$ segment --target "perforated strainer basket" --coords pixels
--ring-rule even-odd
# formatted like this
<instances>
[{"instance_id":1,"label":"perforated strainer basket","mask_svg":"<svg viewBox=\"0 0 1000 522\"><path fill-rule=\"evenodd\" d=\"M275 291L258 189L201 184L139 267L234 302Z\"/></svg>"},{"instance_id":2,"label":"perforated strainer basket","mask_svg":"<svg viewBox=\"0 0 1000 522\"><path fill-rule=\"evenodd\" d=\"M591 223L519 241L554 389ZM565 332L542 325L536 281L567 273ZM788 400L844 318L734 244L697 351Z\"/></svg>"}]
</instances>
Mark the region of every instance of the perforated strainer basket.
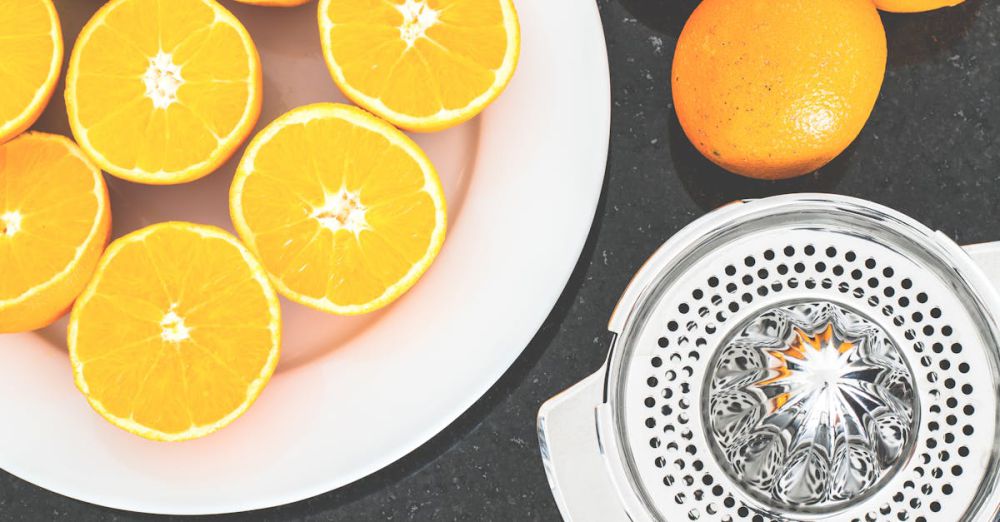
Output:
<instances>
[{"instance_id":1,"label":"perforated strainer basket","mask_svg":"<svg viewBox=\"0 0 1000 522\"><path fill-rule=\"evenodd\" d=\"M649 259L625 291L609 323L615 339L605 368L544 404L538 419L542 453L554 495L565 518L575 521L762 521L768 520L905 521L996 521L1000 515L998 476L1000 369L1000 300L992 282L1000 282L1000 243L961 247L898 212L861 200L831 195L791 195L735 203L714 211L680 231Z\"/></svg>"}]
</instances>

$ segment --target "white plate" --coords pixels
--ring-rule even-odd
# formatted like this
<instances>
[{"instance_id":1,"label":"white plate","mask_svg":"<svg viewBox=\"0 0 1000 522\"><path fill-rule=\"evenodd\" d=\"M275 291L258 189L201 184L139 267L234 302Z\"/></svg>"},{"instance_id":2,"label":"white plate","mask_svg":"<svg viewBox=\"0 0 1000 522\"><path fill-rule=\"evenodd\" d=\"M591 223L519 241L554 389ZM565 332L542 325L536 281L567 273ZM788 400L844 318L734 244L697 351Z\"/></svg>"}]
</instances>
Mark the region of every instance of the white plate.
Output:
<instances>
[{"instance_id":1,"label":"white plate","mask_svg":"<svg viewBox=\"0 0 1000 522\"><path fill-rule=\"evenodd\" d=\"M589 231L603 182L609 134L610 98L606 52L598 11L591 0L518 0L523 42L519 67L506 93L478 119L444 133L415 136L439 169L448 197L451 226L446 244L434 266L414 289L386 311L361 318L334 318L284 302L285 337L279 370L254 406L231 426L204 439L183 443L153 443L121 431L98 417L74 387L64 344L65 319L39 333L0 336L0 468L47 489L91 503L143 512L194 514L241 511L284 504L335 489L382 468L418 447L453 421L500 377L532 338L560 294L576 262ZM224 2L244 22L258 45L264 67L264 109L258 128L292 107L314 101L343 100L324 68L319 45L314 2L296 9L262 8ZM198 182L174 187L141 186L110 178L115 236L150 223L176 218L231 227L227 212L227 191L239 152L222 170ZM57 0L68 49L83 23L101 3L96 0ZM68 134L60 88L37 128Z\"/></svg>"}]
</instances>

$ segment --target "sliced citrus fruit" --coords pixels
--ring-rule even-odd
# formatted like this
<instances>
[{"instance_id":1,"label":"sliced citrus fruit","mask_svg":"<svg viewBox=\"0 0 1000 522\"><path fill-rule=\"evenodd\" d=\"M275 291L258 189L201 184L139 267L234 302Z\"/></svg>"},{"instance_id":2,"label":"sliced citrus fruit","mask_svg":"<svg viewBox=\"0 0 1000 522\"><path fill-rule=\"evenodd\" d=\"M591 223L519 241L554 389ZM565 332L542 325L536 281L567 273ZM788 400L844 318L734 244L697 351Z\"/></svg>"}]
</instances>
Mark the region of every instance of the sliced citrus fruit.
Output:
<instances>
[{"instance_id":1,"label":"sliced citrus fruit","mask_svg":"<svg viewBox=\"0 0 1000 522\"><path fill-rule=\"evenodd\" d=\"M952 7L962 3L965 0L875 0L874 3L878 9L889 12L906 13L923 12L948 7Z\"/></svg>"},{"instance_id":2,"label":"sliced citrus fruit","mask_svg":"<svg viewBox=\"0 0 1000 522\"><path fill-rule=\"evenodd\" d=\"M51 0L0 0L0 144L27 129L36 121L48 103L58 79L63 56L63 43L58 16Z\"/></svg>"},{"instance_id":3,"label":"sliced citrus fruit","mask_svg":"<svg viewBox=\"0 0 1000 522\"><path fill-rule=\"evenodd\" d=\"M345 315L365 313L386 306L412 286L433 262L444 240L446 225L445 201L439 179L429 159L410 138L386 122L356 107L326 103L301 107L283 115L263 129L249 145L235 175L230 194L230 212L239 235L259 257L279 292L292 300L326 312Z\"/></svg>"},{"instance_id":4,"label":"sliced citrus fruit","mask_svg":"<svg viewBox=\"0 0 1000 522\"><path fill-rule=\"evenodd\" d=\"M258 262L234 236L216 227L171 221L143 228L114 241L102 257L95 276L72 309L67 342L77 385L95 410L118 427L152 440L177 441L205 436L232 422L254 402L272 375L279 357L280 323L278 300Z\"/></svg>"},{"instance_id":5,"label":"sliced citrus fruit","mask_svg":"<svg viewBox=\"0 0 1000 522\"><path fill-rule=\"evenodd\" d=\"M476 116L502 92L511 78L518 60L520 40L518 20L512 0L319 0L319 24L325 59L335 82L352 101L403 128L419 131L432 131L450 127Z\"/></svg>"},{"instance_id":6,"label":"sliced citrus fruit","mask_svg":"<svg viewBox=\"0 0 1000 522\"><path fill-rule=\"evenodd\" d=\"M65 94L70 126L79 144L105 171L127 180L153 184L180 184L206 175L226 161L251 132L261 110L261 71L259 57L247 31L231 13L213 0L112 0L102 7L83 28L71 53Z\"/></svg>"},{"instance_id":7,"label":"sliced citrus fruit","mask_svg":"<svg viewBox=\"0 0 1000 522\"><path fill-rule=\"evenodd\" d=\"M110 228L110 210L106 186L101 172L71 140L62 136L28 132L0 146L0 332L28 331L48 325L67 310L86 285L106 244Z\"/></svg>"}]
</instances>

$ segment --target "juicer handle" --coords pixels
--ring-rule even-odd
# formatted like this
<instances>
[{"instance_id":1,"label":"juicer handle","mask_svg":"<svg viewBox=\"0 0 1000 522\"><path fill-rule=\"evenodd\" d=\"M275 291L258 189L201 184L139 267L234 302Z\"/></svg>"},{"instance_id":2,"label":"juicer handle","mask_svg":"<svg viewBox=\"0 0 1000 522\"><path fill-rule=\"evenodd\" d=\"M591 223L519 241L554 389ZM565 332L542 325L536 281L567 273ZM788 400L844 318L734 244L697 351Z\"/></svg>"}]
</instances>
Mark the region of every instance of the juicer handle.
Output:
<instances>
[{"instance_id":1,"label":"juicer handle","mask_svg":"<svg viewBox=\"0 0 1000 522\"><path fill-rule=\"evenodd\" d=\"M564 520L571 522L625 522L631 520L609 475L598 430L597 407L602 403L604 375L603 371L591 375L574 386L545 402L539 412L537 426L542 458L551 489Z\"/></svg>"},{"instance_id":2,"label":"juicer handle","mask_svg":"<svg viewBox=\"0 0 1000 522\"><path fill-rule=\"evenodd\" d=\"M990 242L978 244L968 245L962 247L966 252L970 256L996 288L1000 292L1000 242Z\"/></svg>"}]
</instances>

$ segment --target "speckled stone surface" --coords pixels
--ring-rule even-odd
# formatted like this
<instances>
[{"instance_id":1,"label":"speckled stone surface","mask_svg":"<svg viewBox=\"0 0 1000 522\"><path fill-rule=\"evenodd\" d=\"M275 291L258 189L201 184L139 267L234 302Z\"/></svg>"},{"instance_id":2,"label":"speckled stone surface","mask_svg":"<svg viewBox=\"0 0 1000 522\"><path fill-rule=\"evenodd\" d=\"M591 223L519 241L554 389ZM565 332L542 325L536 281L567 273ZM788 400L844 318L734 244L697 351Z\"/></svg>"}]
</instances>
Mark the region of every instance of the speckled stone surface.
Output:
<instances>
[{"instance_id":1,"label":"speckled stone surface","mask_svg":"<svg viewBox=\"0 0 1000 522\"><path fill-rule=\"evenodd\" d=\"M916 15L883 15L888 35L889 63L885 83L871 120L855 143L842 156L816 174L781 183L754 182L724 173L700 157L684 138L673 112L669 87L669 68L675 40L694 2L690 0L599 0L608 45L612 80L613 115L607 180L593 231L568 286L540 332L506 375L469 411L432 441L387 469L340 490L289 506L223 518L238 520L463 520L508 521L559 520L538 454L534 420L540 403L600 367L610 341L605 326L614 304L633 273L658 245L702 213L732 199L801 191L833 192L866 198L896 208L966 244L1000 239L1000 2L970 0L956 8ZM0 521L42 520L136 520L154 518L100 508L53 494L0 471Z\"/></svg>"}]
</instances>

